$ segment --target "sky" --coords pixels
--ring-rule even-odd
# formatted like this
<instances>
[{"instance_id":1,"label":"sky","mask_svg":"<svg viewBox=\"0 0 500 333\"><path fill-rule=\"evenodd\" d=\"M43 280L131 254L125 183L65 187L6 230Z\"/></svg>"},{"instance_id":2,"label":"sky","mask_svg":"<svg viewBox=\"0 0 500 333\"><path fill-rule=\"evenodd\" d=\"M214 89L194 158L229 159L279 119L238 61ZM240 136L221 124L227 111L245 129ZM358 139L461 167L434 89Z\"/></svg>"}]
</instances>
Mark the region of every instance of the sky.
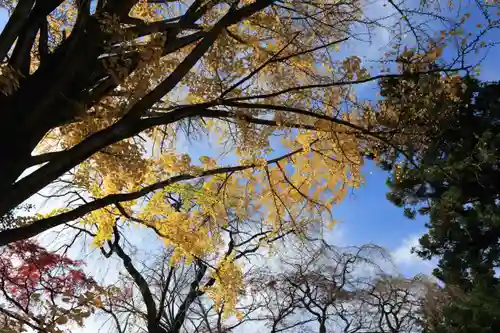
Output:
<instances>
[{"instance_id":1,"label":"sky","mask_svg":"<svg viewBox=\"0 0 500 333\"><path fill-rule=\"evenodd\" d=\"M436 262L423 261L411 253L411 248L418 245L418 239L425 231L426 217L418 217L414 220L410 220L404 217L402 209L395 206L386 199L387 188L385 184L388 174L380 170L372 163L367 163L363 169L366 180L365 185L353 191L341 204L334 207L333 214L340 222L326 236L329 242L340 246L372 243L386 248L392 255L394 262L401 273L408 276L422 273L429 275ZM376 29L371 44L351 43L348 48L342 51L342 55L354 54L361 55L364 60L375 59L385 51L384 45L388 42L389 34L383 29ZM493 48L482 63L480 78L484 80L500 80L500 70L497 64L497 60L500 56L500 50ZM388 8L383 5L385 1L377 1L368 8L369 15L374 18L387 14ZM360 87L358 91L361 96L372 98L375 94L376 87L372 84ZM148 243L150 235L142 233L135 240L137 244L144 245ZM205 147L198 143L190 147L192 153L201 155ZM4 25L7 17L5 11L0 9L0 29ZM116 276L116 267L113 263L105 266L112 276ZM486 40L500 40L498 33L487 35ZM477 22L472 22L466 26L473 30ZM89 327L81 333L94 331L94 327ZM478 54L472 61L480 59L484 54ZM97 262L93 267L98 270L100 266ZM107 274L101 270L98 274Z\"/></svg>"}]
</instances>

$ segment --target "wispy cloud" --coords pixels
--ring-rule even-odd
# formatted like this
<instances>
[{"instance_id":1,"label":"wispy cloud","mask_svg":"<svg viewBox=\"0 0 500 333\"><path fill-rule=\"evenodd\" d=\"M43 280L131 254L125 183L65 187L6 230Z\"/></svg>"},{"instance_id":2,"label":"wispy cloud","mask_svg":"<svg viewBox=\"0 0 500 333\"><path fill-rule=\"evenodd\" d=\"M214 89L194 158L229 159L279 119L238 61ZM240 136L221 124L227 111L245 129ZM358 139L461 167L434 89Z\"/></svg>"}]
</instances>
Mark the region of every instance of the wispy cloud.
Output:
<instances>
[{"instance_id":1,"label":"wispy cloud","mask_svg":"<svg viewBox=\"0 0 500 333\"><path fill-rule=\"evenodd\" d=\"M403 240L398 247L395 248L391 253L394 262L403 273L412 274L430 274L432 270L436 265L436 261L427 261L422 259L416 254L412 252L412 248L420 248L419 239L422 235L420 234L415 234L403 239Z\"/></svg>"},{"instance_id":2,"label":"wispy cloud","mask_svg":"<svg viewBox=\"0 0 500 333\"><path fill-rule=\"evenodd\" d=\"M345 246L350 245L345 224L341 223L337 223L339 224L334 225L332 229L325 232L324 237L326 242L332 245L337 246Z\"/></svg>"}]
</instances>

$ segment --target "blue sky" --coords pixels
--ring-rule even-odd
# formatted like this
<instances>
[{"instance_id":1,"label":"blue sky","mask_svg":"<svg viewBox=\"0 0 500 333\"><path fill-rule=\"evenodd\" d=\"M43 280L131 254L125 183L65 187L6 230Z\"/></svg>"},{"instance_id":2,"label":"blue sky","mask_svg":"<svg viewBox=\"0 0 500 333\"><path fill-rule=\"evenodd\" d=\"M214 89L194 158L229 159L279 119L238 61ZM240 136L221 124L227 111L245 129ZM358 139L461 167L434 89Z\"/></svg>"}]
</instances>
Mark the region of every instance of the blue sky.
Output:
<instances>
[{"instance_id":1,"label":"blue sky","mask_svg":"<svg viewBox=\"0 0 500 333\"><path fill-rule=\"evenodd\" d=\"M425 230L425 218L420 217L413 220L405 218L401 209L395 206L386 199L387 187L385 183L388 174L380 170L373 163L369 163L363 168L366 179L366 184L360 188L353 191L344 202L334 208L334 216L341 221L337 227L338 236L334 232L333 241L345 245L357 245L369 243L373 243L385 248L393 254L395 262L405 275L412 275L418 273L429 273L429 266L410 254L411 247L416 245L416 240Z\"/></svg>"}]
</instances>

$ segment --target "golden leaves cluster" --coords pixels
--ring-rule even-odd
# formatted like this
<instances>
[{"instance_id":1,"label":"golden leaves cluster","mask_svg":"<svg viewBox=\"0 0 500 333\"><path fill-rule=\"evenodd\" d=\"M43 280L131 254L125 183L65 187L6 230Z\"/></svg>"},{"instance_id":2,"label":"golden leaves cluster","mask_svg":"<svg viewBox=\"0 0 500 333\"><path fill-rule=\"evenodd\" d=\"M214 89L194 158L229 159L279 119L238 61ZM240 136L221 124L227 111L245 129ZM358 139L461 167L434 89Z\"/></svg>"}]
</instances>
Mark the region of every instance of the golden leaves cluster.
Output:
<instances>
[{"instance_id":1,"label":"golden leaves cluster","mask_svg":"<svg viewBox=\"0 0 500 333\"><path fill-rule=\"evenodd\" d=\"M236 309L237 303L241 294L245 289L243 278L242 268L235 262L234 253L232 253L223 259L219 264L216 271L213 275L215 279L215 284L209 287L201 288L205 293L215 301L215 306L219 309L223 307L223 317L226 318L235 313L238 319L241 315Z\"/></svg>"},{"instance_id":2,"label":"golden leaves cluster","mask_svg":"<svg viewBox=\"0 0 500 333\"><path fill-rule=\"evenodd\" d=\"M225 226L236 221L273 231L270 237L292 231L303 235L314 227L333 223L332 206L344 199L350 188L358 187L362 182L360 171L362 160L359 153L359 131L345 126L335 120L357 121L344 114L341 105L350 92L348 88L327 86L332 81L363 79L367 74L358 57L339 59L336 55L349 27L360 14L360 2L351 0L342 7L334 0L320 0L313 6L297 1L287 1L261 11L225 29L198 63L188 72L174 89L155 104L154 110L148 110L144 117L158 117L179 107L211 102L216 110L228 111L232 116L204 120L206 135L215 146L213 157L219 152L229 153L235 163L244 167L236 172L226 171L199 179L171 184L143 199L120 204L127 214L126 219L116 206L102 208L87 215L82 222L99 226L94 245L99 246L111 239L116 221L121 218L137 224L155 228L166 245L175 249L172 265L180 260L218 256L216 283L207 292L218 304L223 304L230 314L234 309L243 283L241 270L232 256L219 255L225 243L222 236ZM195 42L168 55L161 53L166 41L166 34L152 34L138 39L127 35L129 26L125 24L114 25L113 18L101 18L117 41L105 52L114 55L106 58L104 67L119 85L113 92L91 107L82 106L83 111L78 121L61 126L39 148L69 149L91 135L115 124L140 100L168 76L195 47ZM74 186L84 190L93 198L134 191L179 175L199 176L205 171L228 166L212 157L184 154L173 143L179 123L149 129L136 136L111 145L93 155L72 172ZM131 11L130 16L149 22L175 17L181 9L174 3L159 7L142 1ZM208 31L228 12L225 4L213 6L198 22L203 31ZM130 54L139 54L139 66L130 74L126 66ZM69 12L67 16L55 16L65 25L75 19ZM315 89L296 89L305 85L326 85ZM181 207L172 204L172 195L182 201ZM202 122L196 118L188 121L196 124ZM263 96L277 91L284 92L270 96ZM170 150L162 148L168 140ZM240 101L249 102L243 106L236 105Z\"/></svg>"}]
</instances>

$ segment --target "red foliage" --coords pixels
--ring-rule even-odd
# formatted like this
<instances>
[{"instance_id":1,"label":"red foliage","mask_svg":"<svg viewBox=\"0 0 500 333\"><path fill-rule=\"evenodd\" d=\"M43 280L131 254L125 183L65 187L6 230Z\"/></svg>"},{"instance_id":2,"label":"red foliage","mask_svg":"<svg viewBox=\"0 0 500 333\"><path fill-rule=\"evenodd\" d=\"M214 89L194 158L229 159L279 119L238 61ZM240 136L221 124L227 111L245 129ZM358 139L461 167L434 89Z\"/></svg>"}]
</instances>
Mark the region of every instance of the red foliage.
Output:
<instances>
[{"instance_id":1,"label":"red foliage","mask_svg":"<svg viewBox=\"0 0 500 333\"><path fill-rule=\"evenodd\" d=\"M8 245L0 250L0 287L5 297L11 298L23 306L27 306L30 299L37 292L39 297L45 296L53 298L60 295L75 295L84 290L92 289L95 283L90 277L89 279L82 270L83 262L74 260L62 255L48 251L33 241L25 240Z\"/></svg>"}]
</instances>

